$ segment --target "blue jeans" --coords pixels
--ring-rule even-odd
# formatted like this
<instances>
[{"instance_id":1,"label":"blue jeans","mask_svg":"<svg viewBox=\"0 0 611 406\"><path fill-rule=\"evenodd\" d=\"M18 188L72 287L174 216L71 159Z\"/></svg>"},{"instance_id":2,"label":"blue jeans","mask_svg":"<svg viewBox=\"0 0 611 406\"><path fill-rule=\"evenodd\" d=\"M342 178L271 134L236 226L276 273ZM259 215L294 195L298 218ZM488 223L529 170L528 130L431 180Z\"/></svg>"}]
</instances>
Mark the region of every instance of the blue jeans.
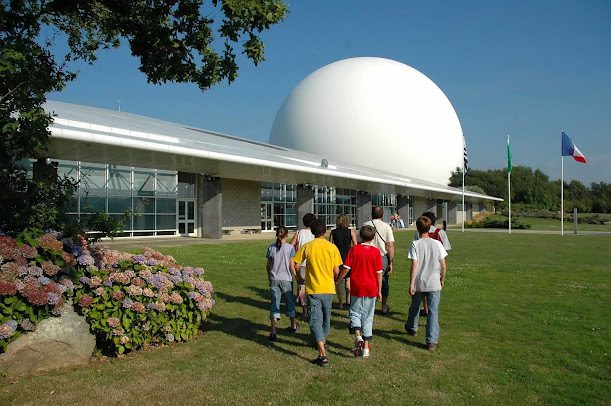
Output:
<instances>
[{"instance_id":1,"label":"blue jeans","mask_svg":"<svg viewBox=\"0 0 611 406\"><path fill-rule=\"evenodd\" d=\"M330 327L331 310L334 294L315 294L313 295L308 295L307 298L309 318L309 326L312 334L316 342L325 341L327 336L329 335Z\"/></svg>"},{"instance_id":2,"label":"blue jeans","mask_svg":"<svg viewBox=\"0 0 611 406\"><path fill-rule=\"evenodd\" d=\"M351 296L349 315L350 319L350 330L352 334L356 330L361 330L361 333L364 340L372 340L373 322L374 314L376 302L376 298L368 297L359 297Z\"/></svg>"},{"instance_id":3,"label":"blue jeans","mask_svg":"<svg viewBox=\"0 0 611 406\"><path fill-rule=\"evenodd\" d=\"M281 296L284 294L286 306L286 316L290 318L295 318L295 306L292 282L290 281L274 280L270 280L269 285L271 300L270 319L280 320L280 310Z\"/></svg>"},{"instance_id":4,"label":"blue jeans","mask_svg":"<svg viewBox=\"0 0 611 406\"><path fill-rule=\"evenodd\" d=\"M423 297L427 297L429 310L428 313L426 327L426 343L438 343L440 331L438 315L441 291L435 291L431 292L416 292L412 297L412 301L408 312L407 327L414 331L418 331L418 326L420 307Z\"/></svg>"}]
</instances>

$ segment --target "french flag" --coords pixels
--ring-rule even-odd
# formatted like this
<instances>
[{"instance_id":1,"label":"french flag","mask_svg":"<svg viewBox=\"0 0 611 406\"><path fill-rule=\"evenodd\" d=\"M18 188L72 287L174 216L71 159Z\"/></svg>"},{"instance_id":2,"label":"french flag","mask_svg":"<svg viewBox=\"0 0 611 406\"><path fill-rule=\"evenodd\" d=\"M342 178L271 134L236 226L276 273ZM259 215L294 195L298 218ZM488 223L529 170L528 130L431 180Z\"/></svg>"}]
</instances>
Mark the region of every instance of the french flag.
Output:
<instances>
[{"instance_id":1,"label":"french flag","mask_svg":"<svg viewBox=\"0 0 611 406\"><path fill-rule=\"evenodd\" d=\"M562 156L571 156L578 162L587 163L585 156L581 152L575 145L572 141L564 131L562 131Z\"/></svg>"}]
</instances>

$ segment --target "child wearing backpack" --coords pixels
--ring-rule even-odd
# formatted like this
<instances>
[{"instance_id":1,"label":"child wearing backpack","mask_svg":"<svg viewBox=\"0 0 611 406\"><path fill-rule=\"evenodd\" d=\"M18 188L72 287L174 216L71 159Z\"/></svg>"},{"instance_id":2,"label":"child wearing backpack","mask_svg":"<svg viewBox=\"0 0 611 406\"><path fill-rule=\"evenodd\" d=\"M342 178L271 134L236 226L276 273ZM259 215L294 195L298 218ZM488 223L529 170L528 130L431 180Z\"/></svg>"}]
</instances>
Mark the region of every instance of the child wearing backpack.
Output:
<instances>
[{"instance_id":1,"label":"child wearing backpack","mask_svg":"<svg viewBox=\"0 0 611 406\"><path fill-rule=\"evenodd\" d=\"M276 340L277 336L276 322L280 319L280 310L281 296L284 295L286 303L286 315L291 319L291 332L297 332L297 324L295 314L295 306L292 282L296 275L291 269L290 262L295 253L294 246L285 242L288 234L287 228L283 226L279 226L276 230L276 242L268 247L266 258L271 302L270 316L271 330L269 337L270 340Z\"/></svg>"},{"instance_id":2,"label":"child wearing backpack","mask_svg":"<svg viewBox=\"0 0 611 406\"><path fill-rule=\"evenodd\" d=\"M451 250L451 246L446 232L442 229L435 226L436 218L435 214L431 212L425 212L421 215L428 218L431 220L431 225L428 232L429 237L438 241L441 242L446 252ZM420 317L428 317L428 302L425 296L423 303L423 307L420 311ZM420 239L420 235L418 231L417 231L414 237L414 241Z\"/></svg>"},{"instance_id":3,"label":"child wearing backpack","mask_svg":"<svg viewBox=\"0 0 611 406\"><path fill-rule=\"evenodd\" d=\"M409 335L413 336L417 335L419 316L420 303L425 296L428 301L429 311L426 326L426 343L429 351L435 351L438 345L440 331L439 326L438 313L441 294L441 290L445 282L446 268L445 258L447 253L442 243L429 237L431 221L428 217L422 216L415 222L421 239L413 241L407 258L412 259L409 292L412 298L411 304L408 311L408 317L405 325L405 329Z\"/></svg>"}]
</instances>

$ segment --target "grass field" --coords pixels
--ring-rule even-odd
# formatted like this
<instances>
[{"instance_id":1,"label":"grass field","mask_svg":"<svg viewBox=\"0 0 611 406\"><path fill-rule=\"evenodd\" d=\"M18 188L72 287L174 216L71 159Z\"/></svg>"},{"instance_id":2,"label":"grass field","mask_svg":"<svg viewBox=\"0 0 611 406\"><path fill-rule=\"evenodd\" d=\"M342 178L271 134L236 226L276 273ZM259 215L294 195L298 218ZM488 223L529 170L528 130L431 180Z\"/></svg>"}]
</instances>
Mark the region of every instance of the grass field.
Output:
<instances>
[{"instance_id":1,"label":"grass field","mask_svg":"<svg viewBox=\"0 0 611 406\"><path fill-rule=\"evenodd\" d=\"M279 404L283 403L436 404L608 404L611 397L610 339L611 277L611 236L567 236L524 234L459 233L450 231L453 248L448 259L448 276L440 307L441 334L439 350L431 354L424 349L423 321L417 337L410 337L402 330L408 303L406 250L413 233L397 232L397 267L391 283L391 316L375 316L372 358L356 360L351 354L352 340L347 331L346 311L334 310L329 342L331 367L324 369L307 363L315 354L305 322L295 336L281 330L277 343L268 343L268 297L264 261L266 241L200 245L162 250L186 264L203 266L216 289L217 302L201 336L191 342L119 358L94 360L88 366L33 376L16 381L0 378L0 404ZM289 327L285 316L279 326Z\"/></svg>"}]
</instances>

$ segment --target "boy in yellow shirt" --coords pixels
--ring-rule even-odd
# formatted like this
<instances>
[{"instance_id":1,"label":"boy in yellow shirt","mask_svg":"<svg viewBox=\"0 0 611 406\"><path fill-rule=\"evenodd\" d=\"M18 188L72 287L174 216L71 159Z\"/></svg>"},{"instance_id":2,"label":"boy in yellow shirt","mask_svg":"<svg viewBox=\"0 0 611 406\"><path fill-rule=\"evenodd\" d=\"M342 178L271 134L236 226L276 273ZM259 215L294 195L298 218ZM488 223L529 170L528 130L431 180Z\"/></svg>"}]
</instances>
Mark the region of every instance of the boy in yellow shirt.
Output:
<instances>
[{"instance_id":1,"label":"boy in yellow shirt","mask_svg":"<svg viewBox=\"0 0 611 406\"><path fill-rule=\"evenodd\" d=\"M332 302L335 294L335 280L339 273L339 267L343 264L339 251L336 246L325 239L326 226L316 218L310 225L310 229L316 238L302 246L292 259L291 266L293 271L306 259L305 281L310 329L318 346L319 356L311 362L320 366L328 366L328 360L325 345L326 338L329 333Z\"/></svg>"}]
</instances>

